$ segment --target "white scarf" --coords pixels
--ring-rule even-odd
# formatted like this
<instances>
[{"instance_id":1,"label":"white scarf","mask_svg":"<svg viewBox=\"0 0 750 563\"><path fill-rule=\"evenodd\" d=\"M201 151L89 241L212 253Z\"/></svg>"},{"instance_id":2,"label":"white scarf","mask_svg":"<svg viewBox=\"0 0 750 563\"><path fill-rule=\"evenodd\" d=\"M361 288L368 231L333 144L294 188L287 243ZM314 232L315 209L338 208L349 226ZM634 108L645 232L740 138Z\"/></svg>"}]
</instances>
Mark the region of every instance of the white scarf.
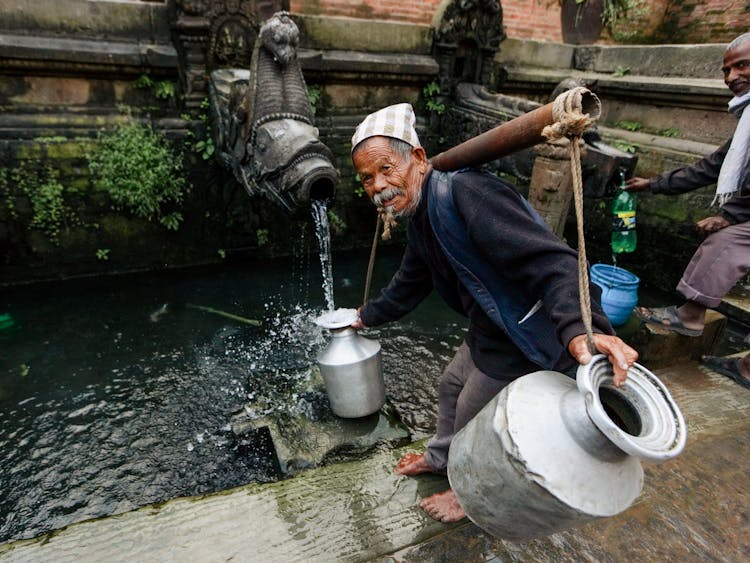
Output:
<instances>
[{"instance_id":1,"label":"white scarf","mask_svg":"<svg viewBox=\"0 0 750 563\"><path fill-rule=\"evenodd\" d=\"M717 190L712 205L716 203L721 207L730 199L739 188L740 179L750 154L750 111L742 111L750 102L750 91L741 96L732 98L729 103L729 112L736 115L741 114L729 148L721 167L717 183Z\"/></svg>"}]
</instances>

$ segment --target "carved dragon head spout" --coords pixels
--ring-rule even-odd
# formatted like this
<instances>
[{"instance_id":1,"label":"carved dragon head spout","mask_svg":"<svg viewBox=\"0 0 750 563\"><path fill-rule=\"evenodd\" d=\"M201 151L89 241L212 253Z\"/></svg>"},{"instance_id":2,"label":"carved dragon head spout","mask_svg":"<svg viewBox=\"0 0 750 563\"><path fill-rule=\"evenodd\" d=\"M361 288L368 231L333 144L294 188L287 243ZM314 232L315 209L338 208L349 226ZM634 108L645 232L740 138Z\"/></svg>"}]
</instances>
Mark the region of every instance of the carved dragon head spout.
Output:
<instances>
[{"instance_id":1,"label":"carved dragon head spout","mask_svg":"<svg viewBox=\"0 0 750 563\"><path fill-rule=\"evenodd\" d=\"M259 194L269 198L289 212L308 205L311 199L329 200L333 198L339 181L339 175L332 163L333 155L326 145L320 141L318 129L313 126L313 112L297 57L299 30L287 12L277 12L260 27L250 69L221 69L211 73L211 102L214 121L214 140L219 160L230 169L251 195Z\"/></svg>"},{"instance_id":2,"label":"carved dragon head spout","mask_svg":"<svg viewBox=\"0 0 750 563\"><path fill-rule=\"evenodd\" d=\"M284 118L269 121L258 126L255 131L253 160L251 166L253 181L261 192L292 213L296 208L308 205L312 199L325 200L333 198L338 182L338 172L333 168L331 151L318 138L317 130L308 123L296 119Z\"/></svg>"}]
</instances>

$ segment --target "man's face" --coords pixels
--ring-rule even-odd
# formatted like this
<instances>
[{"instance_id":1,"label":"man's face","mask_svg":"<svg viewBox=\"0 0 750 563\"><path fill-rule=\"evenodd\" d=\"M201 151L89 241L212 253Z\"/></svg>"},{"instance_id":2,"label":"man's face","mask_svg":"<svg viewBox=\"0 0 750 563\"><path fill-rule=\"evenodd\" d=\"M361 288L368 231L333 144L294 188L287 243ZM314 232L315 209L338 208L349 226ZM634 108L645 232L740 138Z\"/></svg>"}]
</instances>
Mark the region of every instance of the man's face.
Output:
<instances>
[{"instance_id":1,"label":"man's face","mask_svg":"<svg viewBox=\"0 0 750 563\"><path fill-rule=\"evenodd\" d=\"M406 158L394 151L386 137L376 136L365 140L357 149L353 157L353 162L362 182L364 190L376 206L388 209L396 216L412 214L418 205L422 181L428 165L424 150L420 147L413 149L410 156Z\"/></svg>"},{"instance_id":2,"label":"man's face","mask_svg":"<svg viewBox=\"0 0 750 563\"><path fill-rule=\"evenodd\" d=\"M724 56L724 62L722 68L725 83L735 96L741 96L750 91L750 42L746 42L726 52Z\"/></svg>"}]
</instances>

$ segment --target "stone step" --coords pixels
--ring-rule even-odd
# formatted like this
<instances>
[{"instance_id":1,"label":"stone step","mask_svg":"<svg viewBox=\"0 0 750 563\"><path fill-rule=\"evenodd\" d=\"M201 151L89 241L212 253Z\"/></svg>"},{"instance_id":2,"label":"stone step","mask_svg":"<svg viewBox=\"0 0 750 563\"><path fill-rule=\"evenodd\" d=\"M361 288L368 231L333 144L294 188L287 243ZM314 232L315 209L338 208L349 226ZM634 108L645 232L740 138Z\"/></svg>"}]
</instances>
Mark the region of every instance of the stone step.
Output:
<instances>
[{"instance_id":1,"label":"stone step","mask_svg":"<svg viewBox=\"0 0 750 563\"><path fill-rule=\"evenodd\" d=\"M723 337L727 324L727 318L716 311L708 310L706 314L706 324L702 336L694 337L681 335L662 327L644 322L633 314L627 323L617 329L617 334L640 353L638 362L650 369L660 368L688 361L699 361L701 356L712 354L718 344Z\"/></svg>"}]
</instances>

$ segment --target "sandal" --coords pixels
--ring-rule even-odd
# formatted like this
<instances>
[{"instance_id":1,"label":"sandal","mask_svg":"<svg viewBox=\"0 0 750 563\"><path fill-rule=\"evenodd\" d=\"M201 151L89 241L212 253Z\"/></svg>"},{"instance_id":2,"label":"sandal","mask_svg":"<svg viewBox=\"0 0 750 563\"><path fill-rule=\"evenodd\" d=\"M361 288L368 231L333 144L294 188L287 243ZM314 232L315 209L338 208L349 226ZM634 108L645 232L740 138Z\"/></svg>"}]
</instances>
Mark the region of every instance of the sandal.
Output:
<instances>
[{"instance_id":1,"label":"sandal","mask_svg":"<svg viewBox=\"0 0 750 563\"><path fill-rule=\"evenodd\" d=\"M661 327L679 334L694 337L701 336L704 329L693 329L685 327L679 317L675 306L667 306L669 307L655 308L639 307L635 308L635 315L644 321Z\"/></svg>"},{"instance_id":2,"label":"sandal","mask_svg":"<svg viewBox=\"0 0 750 563\"><path fill-rule=\"evenodd\" d=\"M750 388L750 380L744 377L740 371L739 365L740 359L736 358L726 358L714 356L703 356L701 360L704 366L713 371L728 377L745 388Z\"/></svg>"}]
</instances>

